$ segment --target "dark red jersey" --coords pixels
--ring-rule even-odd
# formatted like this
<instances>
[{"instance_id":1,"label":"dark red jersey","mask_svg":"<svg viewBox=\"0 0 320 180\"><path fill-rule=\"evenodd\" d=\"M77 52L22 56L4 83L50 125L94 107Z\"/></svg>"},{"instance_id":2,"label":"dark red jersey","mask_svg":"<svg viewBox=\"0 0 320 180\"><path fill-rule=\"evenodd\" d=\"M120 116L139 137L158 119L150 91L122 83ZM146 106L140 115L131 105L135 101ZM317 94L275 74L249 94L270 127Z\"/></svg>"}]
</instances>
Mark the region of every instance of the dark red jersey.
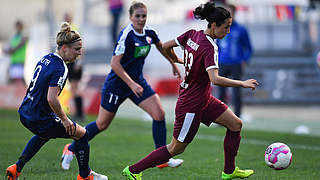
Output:
<instances>
[{"instance_id":1,"label":"dark red jersey","mask_svg":"<svg viewBox=\"0 0 320 180\"><path fill-rule=\"evenodd\" d=\"M180 86L179 95L177 103L177 106L189 112L196 112L202 109L207 105L209 98L211 94L211 83L208 75L207 70L215 68L218 68L218 46L215 44L214 39L204 33L204 31L197 31L193 29L186 32L175 39L176 43L181 46L184 51L184 55L185 77L183 81Z\"/></svg>"}]
</instances>

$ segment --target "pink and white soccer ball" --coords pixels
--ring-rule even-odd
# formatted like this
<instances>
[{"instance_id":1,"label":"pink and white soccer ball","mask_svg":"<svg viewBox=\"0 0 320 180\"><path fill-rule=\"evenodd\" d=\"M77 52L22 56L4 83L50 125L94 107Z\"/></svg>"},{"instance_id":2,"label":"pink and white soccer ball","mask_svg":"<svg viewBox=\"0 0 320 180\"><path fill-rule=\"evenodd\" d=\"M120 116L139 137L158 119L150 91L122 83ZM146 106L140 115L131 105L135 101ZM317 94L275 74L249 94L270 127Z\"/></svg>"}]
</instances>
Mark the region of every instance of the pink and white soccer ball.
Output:
<instances>
[{"instance_id":1,"label":"pink and white soccer ball","mask_svg":"<svg viewBox=\"0 0 320 180\"><path fill-rule=\"evenodd\" d=\"M265 161L268 166L276 170L280 170L285 169L291 164L292 160L292 153L290 149L287 145L283 143L278 142L270 145L268 147L265 152Z\"/></svg>"}]
</instances>

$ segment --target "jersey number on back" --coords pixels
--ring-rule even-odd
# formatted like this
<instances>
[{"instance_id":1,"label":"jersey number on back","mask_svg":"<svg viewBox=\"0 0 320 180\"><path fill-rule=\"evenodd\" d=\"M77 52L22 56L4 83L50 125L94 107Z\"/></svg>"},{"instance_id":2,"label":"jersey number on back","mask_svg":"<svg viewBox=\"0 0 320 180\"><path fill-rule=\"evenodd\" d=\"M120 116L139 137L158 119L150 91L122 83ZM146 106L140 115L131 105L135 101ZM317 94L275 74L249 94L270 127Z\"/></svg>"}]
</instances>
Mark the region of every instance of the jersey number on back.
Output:
<instances>
[{"instance_id":1,"label":"jersey number on back","mask_svg":"<svg viewBox=\"0 0 320 180\"><path fill-rule=\"evenodd\" d=\"M33 79L32 78L30 86L29 91L32 91L34 89L35 85L36 82L42 69L42 67L43 66L39 65L35 68Z\"/></svg>"}]
</instances>

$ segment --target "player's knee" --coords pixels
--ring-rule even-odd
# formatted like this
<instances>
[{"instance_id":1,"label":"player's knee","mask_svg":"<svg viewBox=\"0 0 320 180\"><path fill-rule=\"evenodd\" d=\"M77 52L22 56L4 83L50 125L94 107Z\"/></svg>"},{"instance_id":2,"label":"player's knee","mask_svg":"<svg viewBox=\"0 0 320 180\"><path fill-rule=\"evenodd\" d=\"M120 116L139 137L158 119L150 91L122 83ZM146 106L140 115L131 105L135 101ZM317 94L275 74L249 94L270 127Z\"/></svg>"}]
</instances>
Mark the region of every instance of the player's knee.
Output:
<instances>
[{"instance_id":1,"label":"player's knee","mask_svg":"<svg viewBox=\"0 0 320 180\"><path fill-rule=\"evenodd\" d=\"M151 117L155 120L164 120L165 118L165 112L162 110L159 111L152 114L151 113Z\"/></svg>"},{"instance_id":2,"label":"player's knee","mask_svg":"<svg viewBox=\"0 0 320 180\"><path fill-rule=\"evenodd\" d=\"M238 120L234 123L232 125L229 129L232 131L237 132L237 131L241 131L242 127L242 122L240 119Z\"/></svg>"}]
</instances>

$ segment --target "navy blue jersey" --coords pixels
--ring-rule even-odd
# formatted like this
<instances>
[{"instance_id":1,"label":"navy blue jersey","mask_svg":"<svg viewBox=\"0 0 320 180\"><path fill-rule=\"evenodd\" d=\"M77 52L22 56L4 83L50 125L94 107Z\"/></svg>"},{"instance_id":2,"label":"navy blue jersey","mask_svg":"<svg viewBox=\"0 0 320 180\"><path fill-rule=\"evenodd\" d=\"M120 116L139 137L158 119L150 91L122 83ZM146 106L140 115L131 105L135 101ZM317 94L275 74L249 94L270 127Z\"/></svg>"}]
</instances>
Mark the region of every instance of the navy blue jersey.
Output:
<instances>
[{"instance_id":1,"label":"navy blue jersey","mask_svg":"<svg viewBox=\"0 0 320 180\"><path fill-rule=\"evenodd\" d=\"M54 87L58 86L62 90L65 84L67 77L68 73L68 69L66 64L58 54L54 53L50 53L42 58L37 64L35 68L33 77L27 90L26 95L19 109L20 115L27 119L31 121L35 121L53 119L57 116L55 114L49 105L47 100L47 96L49 87Z\"/></svg>"},{"instance_id":2,"label":"navy blue jersey","mask_svg":"<svg viewBox=\"0 0 320 180\"><path fill-rule=\"evenodd\" d=\"M139 33L135 31L132 24L130 24L123 29L120 33L117 43L114 50L113 55L117 56L122 54L123 56L120 62L124 69L133 80L136 81L144 77L142 71L144 65L145 59L149 53L152 44L156 44L160 41L156 32L156 31L146 26L143 30L143 33ZM112 69L106 79L106 83L115 83L119 85L126 85L121 78L117 76Z\"/></svg>"}]
</instances>

